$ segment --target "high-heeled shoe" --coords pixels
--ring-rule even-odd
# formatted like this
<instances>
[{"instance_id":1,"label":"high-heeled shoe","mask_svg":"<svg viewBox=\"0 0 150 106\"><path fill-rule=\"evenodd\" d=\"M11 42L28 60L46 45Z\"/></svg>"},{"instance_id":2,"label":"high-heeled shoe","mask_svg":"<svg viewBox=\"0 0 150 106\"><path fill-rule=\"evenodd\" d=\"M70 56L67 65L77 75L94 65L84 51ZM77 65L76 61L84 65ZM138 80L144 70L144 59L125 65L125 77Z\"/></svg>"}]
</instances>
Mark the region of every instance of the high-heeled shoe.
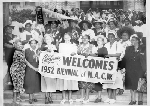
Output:
<instances>
[{"instance_id":1,"label":"high-heeled shoe","mask_svg":"<svg viewBox=\"0 0 150 106\"><path fill-rule=\"evenodd\" d=\"M45 104L48 104L49 102L48 97L45 97Z\"/></svg>"},{"instance_id":2,"label":"high-heeled shoe","mask_svg":"<svg viewBox=\"0 0 150 106\"><path fill-rule=\"evenodd\" d=\"M29 99L29 104L32 104L33 102L33 100L31 99Z\"/></svg>"},{"instance_id":3,"label":"high-heeled shoe","mask_svg":"<svg viewBox=\"0 0 150 106\"><path fill-rule=\"evenodd\" d=\"M52 97L49 97L48 100L51 105L53 102Z\"/></svg>"}]
</instances>

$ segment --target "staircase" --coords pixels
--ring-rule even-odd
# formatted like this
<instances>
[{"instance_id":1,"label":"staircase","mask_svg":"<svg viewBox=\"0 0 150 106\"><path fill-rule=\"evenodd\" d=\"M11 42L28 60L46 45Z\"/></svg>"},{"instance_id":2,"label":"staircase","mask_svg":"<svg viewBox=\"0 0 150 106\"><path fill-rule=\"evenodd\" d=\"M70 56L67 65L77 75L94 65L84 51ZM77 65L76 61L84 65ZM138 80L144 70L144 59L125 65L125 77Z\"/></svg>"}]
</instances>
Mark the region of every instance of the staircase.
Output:
<instances>
[{"instance_id":1,"label":"staircase","mask_svg":"<svg viewBox=\"0 0 150 106\"><path fill-rule=\"evenodd\" d=\"M39 93L35 94L35 96L38 100L39 101L33 104L29 104L28 101L28 99L29 95L27 94L22 94L21 97L23 100L23 101L17 104L13 104L12 101L13 95L12 90L6 90L3 95L4 101L4 106L62 106L60 103L60 102L62 99L62 93L58 92L52 94L54 95L52 96L54 103L52 104L44 104L45 100L44 102L45 94L41 92L42 93ZM126 91L122 94L124 95L117 95L117 99L116 103L112 104L110 105L124 105L128 105L128 104L130 101L130 91L128 90L124 90ZM90 93L90 102L86 104L85 103L84 106L88 105L86 106L93 105L109 105L111 104L105 103L104 102L98 103L94 103L95 98L96 100L96 94L97 94L95 91L94 93ZM77 92L73 92L73 100L78 99L76 98L80 98L80 93L78 90ZM102 93L102 101L106 100L107 99L107 95L106 90L103 90ZM144 105L147 105L147 94L144 94L144 99L143 97ZM82 104L80 103L75 101L72 105L75 106L80 106L84 104ZM67 106L70 105L69 102L66 102L63 106ZM137 97L138 97L136 94L136 100L138 100ZM66 97L68 97L67 95Z\"/></svg>"}]
</instances>

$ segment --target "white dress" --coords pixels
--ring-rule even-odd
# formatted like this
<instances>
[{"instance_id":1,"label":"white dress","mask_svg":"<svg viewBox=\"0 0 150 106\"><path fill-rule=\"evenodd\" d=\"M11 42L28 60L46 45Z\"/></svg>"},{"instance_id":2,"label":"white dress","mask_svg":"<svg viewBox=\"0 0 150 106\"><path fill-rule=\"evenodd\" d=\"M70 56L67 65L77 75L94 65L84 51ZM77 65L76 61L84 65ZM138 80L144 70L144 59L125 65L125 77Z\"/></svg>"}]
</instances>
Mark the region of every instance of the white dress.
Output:
<instances>
[{"instance_id":1,"label":"white dress","mask_svg":"<svg viewBox=\"0 0 150 106\"><path fill-rule=\"evenodd\" d=\"M57 90L63 91L64 90L79 90L78 85L78 81L70 80L57 79ZM60 43L59 48L59 53L61 53L65 55L69 55L74 52L75 53L77 53L77 46L74 44L72 44Z\"/></svg>"},{"instance_id":2,"label":"white dress","mask_svg":"<svg viewBox=\"0 0 150 106\"><path fill-rule=\"evenodd\" d=\"M114 84L103 84L103 89L109 89L107 88L116 89L118 88L123 89L123 82L122 78L123 80L123 75L122 75L120 70L117 70L119 71L113 74L116 74L116 79ZM115 41L112 46L111 48L110 46L110 42L106 43L105 46L107 48L108 54L112 54L121 53L123 48L121 44L119 42ZM115 56L114 58L116 58Z\"/></svg>"},{"instance_id":3,"label":"white dress","mask_svg":"<svg viewBox=\"0 0 150 106\"><path fill-rule=\"evenodd\" d=\"M41 76L41 91L44 92L56 92L56 78L52 78L46 77ZM56 49L55 45L53 45L51 46L51 50L54 50L52 51L56 50ZM50 46L49 48L47 45L44 47L48 47L50 50Z\"/></svg>"}]
</instances>

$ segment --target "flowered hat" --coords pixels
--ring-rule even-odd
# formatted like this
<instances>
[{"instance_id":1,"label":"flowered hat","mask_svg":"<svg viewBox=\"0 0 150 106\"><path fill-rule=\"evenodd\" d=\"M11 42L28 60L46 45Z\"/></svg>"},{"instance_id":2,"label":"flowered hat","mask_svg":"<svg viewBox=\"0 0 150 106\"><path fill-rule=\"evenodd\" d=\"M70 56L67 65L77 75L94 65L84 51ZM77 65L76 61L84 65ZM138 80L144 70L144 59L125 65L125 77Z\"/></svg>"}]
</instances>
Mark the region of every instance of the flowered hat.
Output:
<instances>
[{"instance_id":1,"label":"flowered hat","mask_svg":"<svg viewBox=\"0 0 150 106\"><path fill-rule=\"evenodd\" d=\"M28 24L32 25L33 24L32 20L26 20L26 21L23 25L23 27L25 27L27 23Z\"/></svg>"}]
</instances>

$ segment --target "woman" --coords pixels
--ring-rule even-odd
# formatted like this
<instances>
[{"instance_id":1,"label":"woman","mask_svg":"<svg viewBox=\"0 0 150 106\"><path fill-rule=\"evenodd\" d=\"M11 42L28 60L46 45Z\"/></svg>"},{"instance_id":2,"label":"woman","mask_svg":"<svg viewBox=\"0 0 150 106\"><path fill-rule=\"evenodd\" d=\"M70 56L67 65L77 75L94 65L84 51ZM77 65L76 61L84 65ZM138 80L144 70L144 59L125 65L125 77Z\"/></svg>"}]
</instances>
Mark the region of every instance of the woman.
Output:
<instances>
[{"instance_id":1,"label":"woman","mask_svg":"<svg viewBox=\"0 0 150 106\"><path fill-rule=\"evenodd\" d=\"M128 27L124 27L119 30L118 31L118 36L120 39L119 43L121 44L123 48L122 51L120 58L120 60L118 64L118 68L122 71L123 76L126 76L124 75L125 71L125 70L120 67L124 64L126 63L123 63L122 58L124 57L126 48L129 46L131 46L130 36L134 33L134 30ZM118 93L119 95L123 94L124 90L122 89L120 89Z\"/></svg>"},{"instance_id":2,"label":"woman","mask_svg":"<svg viewBox=\"0 0 150 106\"><path fill-rule=\"evenodd\" d=\"M78 55L82 55L86 57L87 57L92 54L93 54L92 51L92 50L94 46L88 42L90 41L90 36L86 35L85 35L83 36L82 37L82 45L81 43L78 47ZM89 92L93 87L94 89L94 84L90 82L87 82L79 81L79 88L81 92L81 98L78 100L76 101L79 101L83 103L88 103L89 101ZM85 98L84 95L84 89L86 92Z\"/></svg>"},{"instance_id":3,"label":"woman","mask_svg":"<svg viewBox=\"0 0 150 106\"><path fill-rule=\"evenodd\" d=\"M97 55L97 57L103 57L103 58L107 55L108 55L107 47L106 49L104 46L104 45L107 41L107 39L102 35L98 35L97 38L97 44L98 46L94 48L93 53ZM102 89L102 85L99 81L98 83L95 83L95 87L94 88L96 92L97 90L98 94L97 96L98 96L96 100L95 99L95 103L101 102L102 100L101 95Z\"/></svg>"},{"instance_id":4,"label":"woman","mask_svg":"<svg viewBox=\"0 0 150 106\"><path fill-rule=\"evenodd\" d=\"M14 95L13 99L15 103L17 98L20 102L21 101L20 97L20 93L24 93L25 89L24 91L23 85L24 83L25 69L26 67L25 54L23 50L23 46L21 40L17 39L19 40L16 40L14 44L16 49L14 53L13 60L13 62L10 69L10 73L12 78L14 88L13 93L13 97Z\"/></svg>"},{"instance_id":5,"label":"woman","mask_svg":"<svg viewBox=\"0 0 150 106\"><path fill-rule=\"evenodd\" d=\"M8 70L9 76L8 75L9 80L8 78L9 83L12 83L12 79L10 75L10 68L12 64L13 60L13 57L15 49L13 45L13 39L17 37L17 35L13 35L12 32L13 27L8 25L4 27L4 31L3 42L5 54L5 59L8 66Z\"/></svg>"},{"instance_id":6,"label":"woman","mask_svg":"<svg viewBox=\"0 0 150 106\"><path fill-rule=\"evenodd\" d=\"M49 21L49 23L51 27L50 30L45 34L50 34L53 38L54 39L53 43L54 45L58 44L59 41L60 43L61 38L60 33L58 29L59 21Z\"/></svg>"},{"instance_id":7,"label":"woman","mask_svg":"<svg viewBox=\"0 0 150 106\"><path fill-rule=\"evenodd\" d=\"M79 41L78 41L81 34L81 31L77 26L78 21L76 20L70 20L70 26L67 30L67 32L71 33L71 41L77 44L79 44Z\"/></svg>"},{"instance_id":8,"label":"woman","mask_svg":"<svg viewBox=\"0 0 150 106\"><path fill-rule=\"evenodd\" d=\"M57 89L61 91L62 91L63 97L63 101L62 99L61 104L64 104L66 101L66 90L69 90L69 100L70 104L73 104L72 95L72 91L75 90L79 90L78 86L78 82L73 80L68 80L58 79L57 82ZM77 48L76 44L74 44L69 40L71 40L71 36L70 33L66 33L64 36L65 43L60 43L59 46L59 53L66 55L70 55L73 56L77 54Z\"/></svg>"},{"instance_id":9,"label":"woman","mask_svg":"<svg viewBox=\"0 0 150 106\"><path fill-rule=\"evenodd\" d=\"M24 46L24 50L30 47L30 45L28 43L31 37L32 38L33 38L32 29L32 21L31 20L27 20L24 24L24 27L25 29L23 33L21 33L20 37L23 44L26 44Z\"/></svg>"},{"instance_id":10,"label":"woman","mask_svg":"<svg viewBox=\"0 0 150 106\"><path fill-rule=\"evenodd\" d=\"M94 42L95 40L95 34L93 30L91 29L92 25L90 22L86 21L81 21L79 24L79 26L82 31L82 35L81 37L80 35L79 42L80 44L82 41L82 36L86 35L89 35L90 37L90 42Z\"/></svg>"},{"instance_id":11,"label":"woman","mask_svg":"<svg viewBox=\"0 0 150 106\"><path fill-rule=\"evenodd\" d=\"M44 92L45 92L45 104L53 103L52 98L52 92L56 92L56 79L54 78L45 77L41 76L41 91ZM52 53L57 50L55 45L52 44L53 40L53 37L48 35L45 35L45 39L44 39L46 44L43 44L41 48L41 51L46 51Z\"/></svg>"},{"instance_id":12,"label":"woman","mask_svg":"<svg viewBox=\"0 0 150 106\"><path fill-rule=\"evenodd\" d=\"M108 33L111 33L112 31L116 33L117 35L118 27L117 29L117 24L115 20L115 19L112 18L108 20L108 26L109 26L107 31L106 32L106 37L108 37ZM118 36L115 38L118 39Z\"/></svg>"},{"instance_id":13,"label":"woman","mask_svg":"<svg viewBox=\"0 0 150 106\"><path fill-rule=\"evenodd\" d=\"M106 36L102 26L103 22L100 20L96 21L93 23L93 26L96 27L92 29L94 32L96 37L98 35L102 35ZM97 42L96 41L92 43L95 44L93 45L98 46L96 44Z\"/></svg>"},{"instance_id":14,"label":"woman","mask_svg":"<svg viewBox=\"0 0 150 106\"><path fill-rule=\"evenodd\" d=\"M123 83L122 78L123 78L121 74L121 72L122 71L118 70L118 73L116 69L116 72L113 74L116 75L116 79L114 84L103 84L103 89L107 89L108 97L109 98L105 101L104 102L112 104L116 102L116 89L121 88L119 89L123 89ZM105 44L106 49L107 47L108 53L107 57L110 57L118 60L121 55L122 51L122 45L116 41L115 40L115 36L117 36L112 33L110 33L109 32L108 37L109 42Z\"/></svg>"},{"instance_id":15,"label":"woman","mask_svg":"<svg viewBox=\"0 0 150 106\"><path fill-rule=\"evenodd\" d=\"M34 93L37 93L41 91L41 81L40 74L38 72L38 64L39 66L38 57L38 53L39 51L37 43L38 45L38 41L32 38L32 39L29 40L30 48L26 49L25 52L25 56L27 64L25 75L25 79L24 84L25 91L28 95L29 93L29 103L32 104L33 102L37 102L37 99L34 98Z\"/></svg>"},{"instance_id":16,"label":"woman","mask_svg":"<svg viewBox=\"0 0 150 106\"><path fill-rule=\"evenodd\" d=\"M132 46L127 47L125 53L125 57L124 55L123 61L125 61L125 65L124 66L126 70L125 77L125 89L129 89L131 94L131 103L130 101L129 105L135 105L136 103L136 92L138 85L139 78L143 78L146 71L146 66L145 67L141 67L144 65L142 64L145 60L145 62L144 64L146 64L146 50L142 50L142 46L140 46L140 40L137 35L133 35L132 37L131 35L130 41L131 39ZM143 93L138 92L138 105L143 105ZM141 58L145 58L145 59L143 62L141 59Z\"/></svg>"}]
</instances>

